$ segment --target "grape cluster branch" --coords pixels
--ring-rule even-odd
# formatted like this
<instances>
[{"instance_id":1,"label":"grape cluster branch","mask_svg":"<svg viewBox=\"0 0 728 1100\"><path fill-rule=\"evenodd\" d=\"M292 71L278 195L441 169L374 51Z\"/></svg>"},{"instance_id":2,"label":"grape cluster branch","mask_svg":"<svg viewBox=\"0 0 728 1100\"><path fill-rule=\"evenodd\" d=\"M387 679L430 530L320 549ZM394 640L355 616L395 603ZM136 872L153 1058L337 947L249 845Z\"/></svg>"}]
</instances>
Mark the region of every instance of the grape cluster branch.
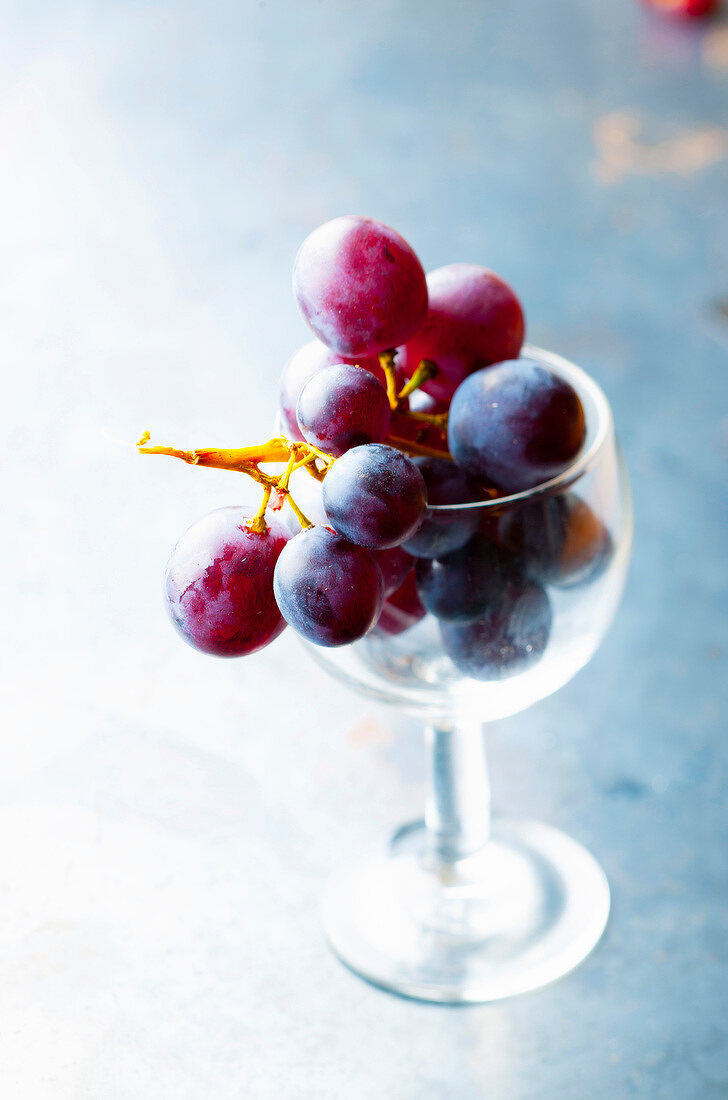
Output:
<instances>
[{"instance_id":1,"label":"grape cluster branch","mask_svg":"<svg viewBox=\"0 0 728 1100\"><path fill-rule=\"evenodd\" d=\"M289 485L292 474L301 468L320 483L337 458L306 442L291 441L282 435L263 443L240 448L201 448L185 450L165 445L150 445L151 433L146 430L136 444L140 455L163 455L179 459L187 464L244 473L263 487L263 495L260 508L249 524L250 529L259 533L266 531L265 513L273 494L287 501L303 528L313 526L292 497ZM421 385L435 377L438 371L436 364L429 360L422 360L412 377L398 393L395 369L395 350L391 349L378 355L385 376L388 399L394 415L443 428L447 426L447 414L430 414L414 412L402 407L402 402ZM395 448L409 454L442 457L450 457L446 452L397 435L396 424L387 441ZM270 474L260 469L261 464L287 463L282 474Z\"/></svg>"},{"instance_id":2,"label":"grape cluster branch","mask_svg":"<svg viewBox=\"0 0 728 1100\"><path fill-rule=\"evenodd\" d=\"M150 432L146 431L136 444L141 455L164 455L177 458L189 464L244 473L263 487L263 497L260 509L249 525L253 531L265 531L265 512L273 492L286 499L303 527L313 526L291 496L289 485L291 474L299 469L305 469L309 475L319 481L323 480L328 469L333 465L335 458L306 442L292 442L282 436L272 438L265 443L241 448L200 448L192 450L184 450L164 445L149 446ZM261 464L286 462L286 468L282 474L270 474L260 469Z\"/></svg>"}]
</instances>

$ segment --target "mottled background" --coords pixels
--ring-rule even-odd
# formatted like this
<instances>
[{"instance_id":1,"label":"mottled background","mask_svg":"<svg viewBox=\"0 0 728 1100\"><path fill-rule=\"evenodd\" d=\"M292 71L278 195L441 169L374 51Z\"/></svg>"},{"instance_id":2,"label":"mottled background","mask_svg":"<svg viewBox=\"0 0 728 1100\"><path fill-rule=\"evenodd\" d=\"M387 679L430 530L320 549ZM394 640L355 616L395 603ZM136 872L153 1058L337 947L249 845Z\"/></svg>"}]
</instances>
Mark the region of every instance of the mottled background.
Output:
<instances>
[{"instance_id":1,"label":"mottled background","mask_svg":"<svg viewBox=\"0 0 728 1100\"><path fill-rule=\"evenodd\" d=\"M243 1097L350 1100L581 1100L585 1097L711 1100L728 1095L726 620L725 578L728 302L728 22L681 28L650 16L630 0L220 2L8 2L0 4L0 305L3 520L0 805L0 1075L7 1100L231 1100ZM328 871L420 810L422 740L415 724L351 695L325 677L287 634L269 651L239 663L204 659L182 645L165 620L158 586L174 539L205 510L241 499L234 475L139 458L127 445L145 428L182 445L254 441L268 434L281 364L307 335L290 296L290 266L299 241L321 220L347 211L371 214L396 225L430 268L458 259L486 263L515 284L527 307L530 339L575 359L595 375L611 399L634 480L638 535L624 608L593 664L553 698L489 731L496 808L550 820L590 846L613 883L614 911L604 942L576 973L545 991L489 1007L455 1010L401 1001L361 983L327 953L317 903Z\"/></svg>"}]
</instances>

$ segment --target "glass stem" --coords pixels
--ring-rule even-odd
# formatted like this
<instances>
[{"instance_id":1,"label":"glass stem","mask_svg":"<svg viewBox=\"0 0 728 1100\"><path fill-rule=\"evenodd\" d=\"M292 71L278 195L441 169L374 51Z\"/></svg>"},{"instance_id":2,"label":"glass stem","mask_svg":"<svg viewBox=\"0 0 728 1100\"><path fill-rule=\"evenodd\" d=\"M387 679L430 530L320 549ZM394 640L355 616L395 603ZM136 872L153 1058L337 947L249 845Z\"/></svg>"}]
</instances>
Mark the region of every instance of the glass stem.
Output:
<instances>
[{"instance_id":1,"label":"glass stem","mask_svg":"<svg viewBox=\"0 0 728 1100\"><path fill-rule=\"evenodd\" d=\"M465 721L426 726L426 789L425 822L430 841L430 849L439 860L450 863L474 854L488 842L490 834L490 789L482 724L475 721Z\"/></svg>"}]
</instances>

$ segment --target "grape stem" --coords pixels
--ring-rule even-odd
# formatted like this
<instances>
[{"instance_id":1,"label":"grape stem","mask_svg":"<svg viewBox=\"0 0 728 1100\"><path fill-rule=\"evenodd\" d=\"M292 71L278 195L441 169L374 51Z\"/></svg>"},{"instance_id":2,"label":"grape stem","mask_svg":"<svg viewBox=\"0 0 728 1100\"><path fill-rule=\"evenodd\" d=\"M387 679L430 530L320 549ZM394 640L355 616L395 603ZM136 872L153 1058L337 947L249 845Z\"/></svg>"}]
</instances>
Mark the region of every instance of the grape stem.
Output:
<instances>
[{"instance_id":1,"label":"grape stem","mask_svg":"<svg viewBox=\"0 0 728 1100\"><path fill-rule=\"evenodd\" d=\"M389 349L378 354L379 362L385 377L387 395L391 410L395 411L398 406L397 383L395 368L395 361L396 353L395 349Z\"/></svg>"},{"instance_id":2,"label":"grape stem","mask_svg":"<svg viewBox=\"0 0 728 1100\"><path fill-rule=\"evenodd\" d=\"M164 455L177 458L189 464L244 473L263 487L263 496L259 510L250 522L250 529L261 534L266 530L265 515L273 490L286 499L303 528L313 526L293 499L289 486L290 477L295 470L303 468L318 481L323 480L327 471L334 463L335 457L305 442L292 442L283 437L276 437L263 444L231 449L209 448L190 450L183 450L167 446L149 446L150 432L146 430L137 443L139 453L147 455ZM269 474L259 468L261 463L275 463L286 462L286 470L280 475Z\"/></svg>"},{"instance_id":3,"label":"grape stem","mask_svg":"<svg viewBox=\"0 0 728 1100\"><path fill-rule=\"evenodd\" d=\"M426 359L422 359L412 376L399 392L398 396L399 400L404 399L427 382L433 379L438 374L438 367L433 361Z\"/></svg>"},{"instance_id":4,"label":"grape stem","mask_svg":"<svg viewBox=\"0 0 728 1100\"><path fill-rule=\"evenodd\" d=\"M164 445L150 445L151 434L146 430L137 443L138 452L145 455L163 455L176 458L189 464L244 473L263 487L263 494L259 510L249 523L250 531L264 533L267 529L265 514L273 493L286 500L303 528L314 526L294 501L289 488L290 478L296 470L305 469L310 476L321 483L335 461L335 457L306 442L290 441L282 436L272 438L265 443L241 448L204 448L184 450ZM435 362L423 359L410 379L398 393L395 366L395 349L380 353L379 360L385 377L388 400L392 411L411 420L446 428L448 413L438 414L419 413L400 408L401 402L439 372ZM390 434L386 441L393 447L409 455L451 458L449 451L430 447L415 441ZM260 464L287 463L284 472L276 475L260 470Z\"/></svg>"},{"instance_id":5,"label":"grape stem","mask_svg":"<svg viewBox=\"0 0 728 1100\"><path fill-rule=\"evenodd\" d=\"M422 359L412 376L398 393L395 367L396 351L391 349L379 354L378 358L385 377L387 394L391 410L411 420L441 428L446 429L448 421L448 412L432 414L400 408L401 403L414 392L437 375L439 371L437 364L431 360ZM427 447L423 445L413 444L410 449L412 454L449 457L449 452ZM389 439L398 449L406 450L406 441L390 435Z\"/></svg>"},{"instance_id":6,"label":"grape stem","mask_svg":"<svg viewBox=\"0 0 728 1100\"><path fill-rule=\"evenodd\" d=\"M387 444L406 454L421 457L434 457L452 461L452 457L449 451L433 448L409 439L404 439L390 433L386 440Z\"/></svg>"},{"instance_id":7,"label":"grape stem","mask_svg":"<svg viewBox=\"0 0 728 1100\"><path fill-rule=\"evenodd\" d=\"M252 531L259 534L263 534L267 529L265 515L272 492L272 487L268 485L263 488L263 494L260 507L257 513L250 521L247 526Z\"/></svg>"},{"instance_id":8,"label":"grape stem","mask_svg":"<svg viewBox=\"0 0 728 1100\"><path fill-rule=\"evenodd\" d=\"M424 413L418 411L406 410L400 410L401 414L413 420L432 425L445 429L448 423L448 413L446 412L436 414Z\"/></svg>"}]
</instances>

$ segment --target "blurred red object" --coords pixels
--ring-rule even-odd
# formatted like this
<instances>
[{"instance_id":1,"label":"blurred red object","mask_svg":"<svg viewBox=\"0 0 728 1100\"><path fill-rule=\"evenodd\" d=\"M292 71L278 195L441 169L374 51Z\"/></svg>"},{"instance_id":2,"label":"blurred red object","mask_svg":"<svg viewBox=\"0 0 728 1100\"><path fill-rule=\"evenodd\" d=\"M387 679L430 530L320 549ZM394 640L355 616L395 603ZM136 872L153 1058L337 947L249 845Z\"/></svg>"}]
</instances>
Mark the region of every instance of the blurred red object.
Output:
<instances>
[{"instance_id":1,"label":"blurred red object","mask_svg":"<svg viewBox=\"0 0 728 1100\"><path fill-rule=\"evenodd\" d=\"M720 0L643 0L644 4L648 7L661 12L666 15L680 19L695 19L707 17L715 13L720 5Z\"/></svg>"}]
</instances>

